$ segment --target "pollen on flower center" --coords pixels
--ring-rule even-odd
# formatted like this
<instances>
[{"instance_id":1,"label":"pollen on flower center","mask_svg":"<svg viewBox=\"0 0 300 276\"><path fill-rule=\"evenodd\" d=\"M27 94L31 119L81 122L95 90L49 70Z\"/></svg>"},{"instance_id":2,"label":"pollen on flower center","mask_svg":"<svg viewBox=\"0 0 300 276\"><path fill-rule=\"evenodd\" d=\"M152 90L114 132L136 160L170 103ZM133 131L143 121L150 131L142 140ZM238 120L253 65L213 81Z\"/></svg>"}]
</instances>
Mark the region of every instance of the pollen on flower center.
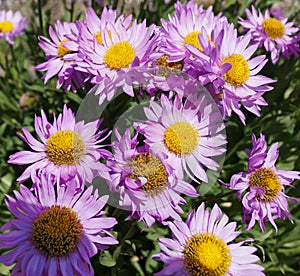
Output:
<instances>
[{"instance_id":1,"label":"pollen on flower center","mask_svg":"<svg viewBox=\"0 0 300 276\"><path fill-rule=\"evenodd\" d=\"M101 45L103 45L102 34L103 36L103 31L100 31L98 32L94 35L96 39L97 42ZM112 39L111 32L110 30L107 30L108 36L109 34L110 39Z\"/></svg>"},{"instance_id":2,"label":"pollen on flower center","mask_svg":"<svg viewBox=\"0 0 300 276\"><path fill-rule=\"evenodd\" d=\"M131 44L127 41L123 42L119 42L109 47L109 48L104 55L103 61L106 63L109 68L113 69L117 69L124 68L131 64L135 56L134 49Z\"/></svg>"},{"instance_id":3,"label":"pollen on flower center","mask_svg":"<svg viewBox=\"0 0 300 276\"><path fill-rule=\"evenodd\" d=\"M262 188L264 190L264 194L263 196L259 195L256 197L261 201L266 202L270 202L275 199L279 195L282 188L279 178L277 175L272 169L268 168L260 168L250 175L250 179L249 186L254 186Z\"/></svg>"},{"instance_id":4,"label":"pollen on flower center","mask_svg":"<svg viewBox=\"0 0 300 276\"><path fill-rule=\"evenodd\" d=\"M188 241L184 250L184 259L185 265L187 270L191 276L200 276L204 275L209 276L221 276L226 275L231 263L231 259L230 250L227 244L223 240L219 238L215 235L210 233L205 233L201 234L197 234L192 237Z\"/></svg>"},{"instance_id":5,"label":"pollen on flower center","mask_svg":"<svg viewBox=\"0 0 300 276\"><path fill-rule=\"evenodd\" d=\"M183 61L173 62L168 62L169 56L167 55L163 55L163 56L156 60L156 64L157 64L159 68L158 75L161 76L168 77L171 75L177 75L181 74L181 71L183 67Z\"/></svg>"},{"instance_id":6,"label":"pollen on flower center","mask_svg":"<svg viewBox=\"0 0 300 276\"><path fill-rule=\"evenodd\" d=\"M167 182L167 172L165 167L159 159L150 153L140 153L140 154L132 158L127 165L133 169L133 173L129 177L136 180L140 177L143 177L147 179L147 183L146 183L140 188L152 196L156 195L163 191Z\"/></svg>"},{"instance_id":7,"label":"pollen on flower center","mask_svg":"<svg viewBox=\"0 0 300 276\"><path fill-rule=\"evenodd\" d=\"M60 43L57 47L57 51L59 56L62 57L72 52L71 50L63 46L63 43L68 41L70 41L66 39L62 39Z\"/></svg>"},{"instance_id":8,"label":"pollen on flower center","mask_svg":"<svg viewBox=\"0 0 300 276\"><path fill-rule=\"evenodd\" d=\"M46 150L46 154L49 160L56 165L73 165L78 164L81 160L86 151L85 149L85 145L84 141L80 135L76 132L69 130L61 130L51 135L47 141Z\"/></svg>"},{"instance_id":9,"label":"pollen on flower center","mask_svg":"<svg viewBox=\"0 0 300 276\"><path fill-rule=\"evenodd\" d=\"M238 54L232 54L223 60L222 64L229 63L232 65L232 68L224 74L223 78L224 77L225 81L236 87L246 83L246 82L249 78L250 74L250 69L247 61L242 55Z\"/></svg>"},{"instance_id":10,"label":"pollen on flower center","mask_svg":"<svg viewBox=\"0 0 300 276\"><path fill-rule=\"evenodd\" d=\"M4 33L11 32L14 28L14 26L12 22L10 21L3 21L1 22L0 23L0 33Z\"/></svg>"},{"instance_id":11,"label":"pollen on flower center","mask_svg":"<svg viewBox=\"0 0 300 276\"><path fill-rule=\"evenodd\" d=\"M273 39L281 38L284 36L285 28L282 22L279 20L275 18L267 18L269 19L265 19L262 24L262 27L269 37Z\"/></svg>"},{"instance_id":12,"label":"pollen on flower center","mask_svg":"<svg viewBox=\"0 0 300 276\"><path fill-rule=\"evenodd\" d=\"M186 122L177 122L169 126L169 128L165 131L164 136L164 142L168 149L178 155L191 154L197 147L199 140L199 134L196 128L190 124Z\"/></svg>"},{"instance_id":13,"label":"pollen on flower center","mask_svg":"<svg viewBox=\"0 0 300 276\"><path fill-rule=\"evenodd\" d=\"M96 33L95 36L97 42L101 45L103 45L102 36L102 32L100 31Z\"/></svg>"},{"instance_id":14,"label":"pollen on flower center","mask_svg":"<svg viewBox=\"0 0 300 276\"><path fill-rule=\"evenodd\" d=\"M192 32L186 35L184 40L184 44L188 44L192 45L201 51L203 51L203 49L200 44L198 37L199 34L201 34L201 32L193 31L195 32Z\"/></svg>"},{"instance_id":15,"label":"pollen on flower center","mask_svg":"<svg viewBox=\"0 0 300 276\"><path fill-rule=\"evenodd\" d=\"M156 64L159 66L163 66L168 67L174 69L181 70L183 66L183 62L182 61L176 62L168 62L169 56L167 55L163 55L163 56L156 60Z\"/></svg>"},{"instance_id":16,"label":"pollen on flower center","mask_svg":"<svg viewBox=\"0 0 300 276\"><path fill-rule=\"evenodd\" d=\"M67 255L71 252L76 248L79 241L83 232L83 227L76 213L71 208L63 207L57 205L49 208L41 212L37 217L33 223L32 238L32 242L37 249L41 252L48 257L55 257L59 258Z\"/></svg>"}]
</instances>

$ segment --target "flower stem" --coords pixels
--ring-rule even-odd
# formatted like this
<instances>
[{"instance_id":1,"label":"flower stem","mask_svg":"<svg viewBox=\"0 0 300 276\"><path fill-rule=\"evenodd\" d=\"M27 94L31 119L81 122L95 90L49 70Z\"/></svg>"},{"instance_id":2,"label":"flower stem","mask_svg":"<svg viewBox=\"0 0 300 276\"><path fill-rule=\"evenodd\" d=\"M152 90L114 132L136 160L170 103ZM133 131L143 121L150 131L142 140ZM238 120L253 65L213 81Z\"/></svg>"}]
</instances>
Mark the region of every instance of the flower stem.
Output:
<instances>
[{"instance_id":1,"label":"flower stem","mask_svg":"<svg viewBox=\"0 0 300 276\"><path fill-rule=\"evenodd\" d=\"M139 93L137 90L139 88L135 89L134 87L133 92L134 90L134 98L137 104L140 104Z\"/></svg>"},{"instance_id":2,"label":"flower stem","mask_svg":"<svg viewBox=\"0 0 300 276\"><path fill-rule=\"evenodd\" d=\"M118 0L113 0L112 10L113 8L114 10L117 9L118 4Z\"/></svg>"},{"instance_id":3,"label":"flower stem","mask_svg":"<svg viewBox=\"0 0 300 276\"><path fill-rule=\"evenodd\" d=\"M236 153L237 150L242 143L244 143L243 139L240 139L228 153L227 152L225 158L224 162L225 164L227 160L235 153Z\"/></svg>"},{"instance_id":4,"label":"flower stem","mask_svg":"<svg viewBox=\"0 0 300 276\"><path fill-rule=\"evenodd\" d=\"M70 22L73 22L74 11L75 1L71 1L70 16Z\"/></svg>"},{"instance_id":5,"label":"flower stem","mask_svg":"<svg viewBox=\"0 0 300 276\"><path fill-rule=\"evenodd\" d=\"M115 209L112 214L112 217L118 218L122 212L122 209L116 208Z\"/></svg>"},{"instance_id":6,"label":"flower stem","mask_svg":"<svg viewBox=\"0 0 300 276\"><path fill-rule=\"evenodd\" d=\"M91 7L95 10L96 5L95 0L92 0L91 3Z\"/></svg>"},{"instance_id":7,"label":"flower stem","mask_svg":"<svg viewBox=\"0 0 300 276\"><path fill-rule=\"evenodd\" d=\"M206 204L208 202L215 202L219 199L225 197L236 193L236 191L234 190L232 190L225 193L222 193L215 196L213 196L205 200Z\"/></svg>"},{"instance_id":8,"label":"flower stem","mask_svg":"<svg viewBox=\"0 0 300 276\"><path fill-rule=\"evenodd\" d=\"M121 241L119 246L116 249L113 254L113 259L116 260L119 256L121 252L126 240L131 238L133 236L137 229L136 227L136 223L134 222L132 222L131 226Z\"/></svg>"},{"instance_id":9,"label":"flower stem","mask_svg":"<svg viewBox=\"0 0 300 276\"><path fill-rule=\"evenodd\" d=\"M9 44L11 54L12 58L12 63L18 73L20 73L16 58L15 57L13 46L14 45Z\"/></svg>"},{"instance_id":10,"label":"flower stem","mask_svg":"<svg viewBox=\"0 0 300 276\"><path fill-rule=\"evenodd\" d=\"M43 36L44 32L43 23L42 6L42 0L38 0L38 10L39 20L40 30L40 34L42 34Z\"/></svg>"}]
</instances>

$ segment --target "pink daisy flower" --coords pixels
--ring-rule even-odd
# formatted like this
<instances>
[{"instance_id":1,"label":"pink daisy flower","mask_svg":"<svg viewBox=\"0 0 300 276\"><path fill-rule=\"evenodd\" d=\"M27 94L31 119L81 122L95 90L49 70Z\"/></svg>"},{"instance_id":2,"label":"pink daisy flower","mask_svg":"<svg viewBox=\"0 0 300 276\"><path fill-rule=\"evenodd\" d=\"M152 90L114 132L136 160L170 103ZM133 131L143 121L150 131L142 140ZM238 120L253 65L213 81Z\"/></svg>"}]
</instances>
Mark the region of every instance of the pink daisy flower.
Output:
<instances>
[{"instance_id":1,"label":"pink daisy flower","mask_svg":"<svg viewBox=\"0 0 300 276\"><path fill-rule=\"evenodd\" d=\"M17 134L24 142L28 144L33 151L22 151L12 154L9 158L8 162L12 164L23 165L31 164L25 170L17 180L21 183L31 178L34 183L38 174L43 173L49 175L53 175L58 183L72 181L77 184L77 187L82 187L86 182L91 183L94 177L98 175L98 171L105 170L105 166L98 159L108 157L111 153L101 148L104 146L98 144L105 140L108 135L102 136L105 130L96 132L100 125L101 121L90 122L85 124L84 121L76 122L73 112L65 105L62 113L57 116L53 115L53 125L49 122L44 112L41 110L41 117L35 116L35 130L41 141L35 139L26 128L22 128L23 134Z\"/></svg>"},{"instance_id":2,"label":"pink daisy flower","mask_svg":"<svg viewBox=\"0 0 300 276\"><path fill-rule=\"evenodd\" d=\"M115 25L119 26L123 24L127 29L132 21L132 17L131 15L126 18L122 15L119 17L117 17L117 11L105 7L101 13L101 17L97 16L93 8L88 8L86 12L86 18L85 22L77 21L76 24L80 34L78 38L78 43L82 45L85 44L84 48L89 47L91 53L95 48L94 44L97 43L103 45L104 34L102 33L107 30L110 34L110 28ZM85 56L85 52L81 52L82 56ZM84 58L82 61L84 62Z\"/></svg>"},{"instance_id":3,"label":"pink daisy flower","mask_svg":"<svg viewBox=\"0 0 300 276\"><path fill-rule=\"evenodd\" d=\"M4 10L0 11L0 39L5 38L9 44L14 44L13 37L21 35L26 26L27 19L23 17L19 11L15 12L14 14L12 10L6 11Z\"/></svg>"},{"instance_id":4,"label":"pink daisy flower","mask_svg":"<svg viewBox=\"0 0 300 276\"><path fill-rule=\"evenodd\" d=\"M257 219L263 232L265 229L264 221L269 221L277 231L277 228L274 220L278 218L284 219L288 217L292 223L292 219L288 209L288 204L287 199L298 202L294 199L289 197L285 194L285 186L293 187L290 184L296 179L300 179L300 172L294 171L280 170L276 168L275 163L278 157L278 143L273 144L268 151L264 134L257 139L254 134L252 137L252 151L248 150L247 152L249 156L248 167L248 172L241 172L236 174L231 177L230 184L225 186L231 189L236 190L239 198L243 196L242 200L243 208L243 222L249 221L247 228L247 230L253 227Z\"/></svg>"},{"instance_id":5,"label":"pink daisy flower","mask_svg":"<svg viewBox=\"0 0 300 276\"><path fill-rule=\"evenodd\" d=\"M175 10L174 13L175 15L180 16L181 13L186 12L188 11L186 10L191 10L193 14L194 14L197 16L204 11L203 6L198 6L198 4L193 0L192 0L182 3L179 1L177 1L174 5Z\"/></svg>"},{"instance_id":6,"label":"pink daisy flower","mask_svg":"<svg viewBox=\"0 0 300 276\"><path fill-rule=\"evenodd\" d=\"M34 70L41 71L46 71L46 72L42 79L44 79L44 83L47 83L50 79L56 75L58 75L58 79L56 87L58 90L63 84L66 91L72 89L75 93L78 87L84 88L85 81L89 78L88 74L75 69L76 61L78 58L78 49L77 38L79 33L75 23L57 21L55 24L55 28L49 25L49 34L51 39L39 35L39 45L46 54L46 61L36 66Z\"/></svg>"},{"instance_id":7,"label":"pink daisy flower","mask_svg":"<svg viewBox=\"0 0 300 276\"><path fill-rule=\"evenodd\" d=\"M228 24L226 17L215 16L212 10L212 5L206 10L200 9L195 13L195 6L191 5L187 5L183 7L179 4L177 4L177 8L174 16L169 16L168 20L161 19L162 27L160 30L162 34L164 45L158 50L168 56L168 62L175 62L182 61L186 58L190 58L190 54L187 50L187 45L192 45L201 51L203 50L199 42L198 37L204 35L202 29L205 27L207 39L210 39L210 34L215 28L222 29L224 24Z\"/></svg>"},{"instance_id":8,"label":"pink daisy flower","mask_svg":"<svg viewBox=\"0 0 300 276\"><path fill-rule=\"evenodd\" d=\"M198 194L193 186L184 181L177 178L174 173L175 169L168 164L163 154L156 155L151 152L148 146L138 146L137 135L132 138L128 129L121 137L116 130L117 140L113 142L114 155L112 159L107 160L106 164L110 170L109 175L108 182L111 191L118 192L120 196L119 203L121 207L131 211L129 218L132 217L145 221L149 228L156 220L162 222L169 218L177 220L180 220L178 213L184 213L178 204L186 204L186 202L180 195L181 193L193 197L198 196Z\"/></svg>"},{"instance_id":9,"label":"pink daisy flower","mask_svg":"<svg viewBox=\"0 0 300 276\"><path fill-rule=\"evenodd\" d=\"M297 57L300 50L298 44L300 40L300 37L295 36L298 31L299 33L300 27L294 27L294 22L288 22L288 18L276 18L271 16L268 8L263 15L260 10L256 10L252 5L252 13L248 8L246 11L247 19L239 18L239 22L250 35L251 35L253 43L256 44L260 47L263 45L266 50L271 53L271 58L274 65L278 62L281 51L284 58L289 58L292 53Z\"/></svg>"},{"instance_id":10,"label":"pink daisy flower","mask_svg":"<svg viewBox=\"0 0 300 276\"><path fill-rule=\"evenodd\" d=\"M110 246L119 243L109 231L117 224L116 219L111 217L101 217L105 213L102 210L108 199L108 196L99 197L97 191L92 195L92 186L88 188L85 192L76 193L76 186L71 184L66 186L56 185L56 190L52 182L42 176L41 183L33 193L26 187L22 185L20 187L20 192L14 191L15 199L7 195L5 201L8 208L17 218L10 221L1 227L0 242L0 249L12 249L0 256L0 262L8 266L17 263L12 271L12 275L60 275L64 276L77 275L95 275L89 259L93 256L97 254L98 250L106 249Z\"/></svg>"},{"instance_id":11,"label":"pink daisy flower","mask_svg":"<svg viewBox=\"0 0 300 276\"><path fill-rule=\"evenodd\" d=\"M183 105L181 98L177 96L173 102L164 95L162 95L160 104L154 101L150 102L150 107L145 107L144 110L147 120L137 124L139 131L146 137L145 142L155 154L162 153L166 155L171 166L176 169L177 176L182 180L184 176L184 172L194 181L199 182L197 179L208 183L208 177L203 167L216 171L219 167L219 163L214 158L221 155L225 152L226 136L222 131L225 127L222 121L221 115L213 102L210 102L209 95L203 94L198 97L194 96L189 96Z\"/></svg>"},{"instance_id":12,"label":"pink daisy flower","mask_svg":"<svg viewBox=\"0 0 300 276\"><path fill-rule=\"evenodd\" d=\"M116 20L115 24L112 22L108 23L105 17L97 20L104 24L100 28L100 33L94 33L93 44L89 43L80 43L79 49L81 58L85 60L84 64L79 62L79 66L94 76L90 81L96 84L94 88L89 92L95 92L95 95L100 95L99 105L106 99L111 100L114 95L118 87L122 88L124 92L131 96L134 96L133 89L133 84L142 84L150 79L149 66L151 62L150 55L155 47L156 37L154 33L156 27L152 25L147 28L145 19L142 23L137 23L137 20L131 21L131 17L124 18L124 15ZM88 19L86 23L86 28L82 27L82 32L86 32L87 28L93 32L97 31ZM88 13L87 18L96 16L93 13Z\"/></svg>"},{"instance_id":13,"label":"pink daisy flower","mask_svg":"<svg viewBox=\"0 0 300 276\"><path fill-rule=\"evenodd\" d=\"M258 116L260 115L260 105L267 105L262 96L265 92L273 89L268 84L276 81L262 75L258 75L259 72L267 62L264 55L257 56L251 59L251 57L257 49L257 45L248 46L251 38L248 36L238 37L237 32L232 24L221 30L216 28L212 33L210 40L207 35L202 35L198 37L203 50L203 52L192 46L186 46L195 59L190 63L194 70L194 75L203 85L207 85L208 89L217 101L224 118L231 115L233 110L245 125L245 116L240 109L242 105L249 111ZM205 28L202 32L205 33Z\"/></svg>"},{"instance_id":14,"label":"pink daisy flower","mask_svg":"<svg viewBox=\"0 0 300 276\"><path fill-rule=\"evenodd\" d=\"M168 225L172 232L172 239L166 238L160 238L159 242L162 252L154 255L153 259L164 262L164 269L154 275L160 276L172 275L176 276L221 275L247 275L260 276L264 275L262 266L254 263L260 260L254 253L257 248L250 246L245 246L244 243L250 239L235 243L231 242L241 233L236 231L236 222L232 222L228 223L229 219L227 215L223 214L220 208L215 204L211 211L205 209L205 205L203 202L198 209L190 212L186 221L169 222Z\"/></svg>"}]
</instances>

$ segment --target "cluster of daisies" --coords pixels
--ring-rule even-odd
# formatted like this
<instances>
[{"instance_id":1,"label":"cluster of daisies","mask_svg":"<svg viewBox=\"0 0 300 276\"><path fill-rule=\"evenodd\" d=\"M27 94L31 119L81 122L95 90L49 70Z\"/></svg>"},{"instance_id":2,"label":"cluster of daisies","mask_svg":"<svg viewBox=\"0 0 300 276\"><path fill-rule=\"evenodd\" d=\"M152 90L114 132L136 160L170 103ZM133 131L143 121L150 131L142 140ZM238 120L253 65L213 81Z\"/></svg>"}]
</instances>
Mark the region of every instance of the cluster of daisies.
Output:
<instances>
[{"instance_id":1,"label":"cluster of daisies","mask_svg":"<svg viewBox=\"0 0 300 276\"><path fill-rule=\"evenodd\" d=\"M260 259L254 254L256 248L245 244L249 239L234 243L235 238L241 233L236 230L237 222L231 222L216 204L210 211L203 202L197 209L190 212L185 222L180 218L183 211L180 205L186 204L186 197L199 197L198 186L209 182L208 170L217 171L221 169L220 161L226 152L226 140L224 119L235 112L245 124L242 106L259 117L260 107L267 104L262 97L265 92L271 90L274 80L258 74L267 62L265 55L252 56L262 44L270 52L273 63L277 63L280 53L284 57L298 54L299 29L285 19L281 20L271 17L268 11L263 15L252 7L252 13L247 9L248 20L240 19L240 23L248 32L239 37L237 31L221 14L215 15L211 7L206 10L191 1L184 4L176 3L174 14L161 21L162 26L147 26L145 21L139 23L130 16L118 16L115 10L105 8L99 18L91 7L86 11L86 21L56 23L49 31L50 38L39 36L39 44L48 59L35 68L40 71L45 71L44 82L58 75L57 88L64 86L66 90L84 89L86 84L95 84L91 92L97 96L100 105L106 100L112 100L120 87L127 95L134 96L136 87L150 94L151 100L143 109L145 119L135 122L131 131L101 129L102 120L87 122L83 120L77 121L74 112L65 105L62 113L49 120L44 111L35 116L34 127L38 140L25 128L17 135L32 149L14 153L9 158L8 163L28 166L17 180L20 184L20 191L14 191L15 198L6 194L5 203L16 218L1 226L0 249L10 249L0 257L0 262L8 266L14 264L12 275L93 275L93 269L89 259L99 251L119 243L111 231L117 223L116 218L105 216L104 209L109 199L109 195L99 196L92 184L96 177L104 178L111 193L117 194L119 207L128 211L128 218L143 221L146 228L160 222L172 232L172 239L164 238L158 240L162 251L152 257L156 260L164 262L164 268L156 275L264 275L262 266L255 263ZM265 231L265 223L269 222L276 228L275 220L289 218L292 222L284 187L290 186L295 179L300 179L300 172L279 170L275 165L278 155L278 143L273 144L268 150L265 135L252 136L252 149L248 151L248 172L241 172L232 176L229 184L219 181L228 188L236 191L243 204L243 221L250 230L258 220L261 230ZM5 20L0 23L0 34L4 33L11 40L16 23L11 27L8 14L4 14ZM106 141L113 136L117 138L110 144ZM23 182L32 184L30 188L26 187Z\"/></svg>"},{"instance_id":2,"label":"cluster of daisies","mask_svg":"<svg viewBox=\"0 0 300 276\"><path fill-rule=\"evenodd\" d=\"M271 55L272 62L276 64L281 54L285 58L299 54L299 29L285 19L279 19L270 16L268 9L264 15L252 6L252 11L246 10L247 19L238 19L245 32L240 36L232 23L228 22L227 18L220 14L215 15L211 7L205 10L192 1L182 4L176 2L174 15L169 15L167 20L161 19L161 27L154 25L147 26L145 20L139 23L130 16L117 16L117 11L105 8L99 17L91 7L86 12L85 21L63 22L57 21L54 27L50 26L49 31L50 38L39 36L39 44L46 56L46 61L36 67L36 70L46 72L43 78L45 83L54 76L58 76L57 88L63 86L67 90L72 90L76 93L77 88L84 88L88 82L94 85L92 92L99 96L99 105L106 99L111 100L118 88L122 88L127 95L134 96L133 85L143 86L152 96L159 89L168 91L185 85L184 79L178 77L184 74L197 80L205 86L218 103L219 108L225 120L234 111L245 124L245 116L242 111L242 107L259 116L261 106L268 105L263 98L264 93L272 89L270 85L274 80L259 74L268 60L265 55L255 55L256 50L263 46ZM174 74L177 78L174 82Z\"/></svg>"}]
</instances>

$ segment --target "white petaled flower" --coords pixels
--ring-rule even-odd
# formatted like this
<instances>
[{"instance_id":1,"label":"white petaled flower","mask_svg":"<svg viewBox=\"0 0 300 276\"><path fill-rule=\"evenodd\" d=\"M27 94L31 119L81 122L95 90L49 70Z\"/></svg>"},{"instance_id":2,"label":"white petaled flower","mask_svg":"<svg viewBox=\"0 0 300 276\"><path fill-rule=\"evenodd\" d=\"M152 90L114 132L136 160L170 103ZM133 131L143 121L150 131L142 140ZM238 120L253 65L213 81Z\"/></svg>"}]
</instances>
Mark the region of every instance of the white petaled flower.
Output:
<instances>
[{"instance_id":1,"label":"white petaled flower","mask_svg":"<svg viewBox=\"0 0 300 276\"><path fill-rule=\"evenodd\" d=\"M164 95L162 95L160 104L153 101L150 106L144 109L147 121L141 122L137 125L142 134L146 137L145 141L154 153L163 153L167 155L170 164L175 168L177 168L176 172L179 178L183 178L184 172L192 179L198 182L197 178L207 183L208 179L204 167L214 170L218 170L219 164L211 157L220 156L225 152L226 137L222 132L224 125L221 120L221 116L214 104L208 102L207 98L204 94L199 97L191 96L187 98L183 105L181 99L178 95L173 102Z\"/></svg>"}]
</instances>

